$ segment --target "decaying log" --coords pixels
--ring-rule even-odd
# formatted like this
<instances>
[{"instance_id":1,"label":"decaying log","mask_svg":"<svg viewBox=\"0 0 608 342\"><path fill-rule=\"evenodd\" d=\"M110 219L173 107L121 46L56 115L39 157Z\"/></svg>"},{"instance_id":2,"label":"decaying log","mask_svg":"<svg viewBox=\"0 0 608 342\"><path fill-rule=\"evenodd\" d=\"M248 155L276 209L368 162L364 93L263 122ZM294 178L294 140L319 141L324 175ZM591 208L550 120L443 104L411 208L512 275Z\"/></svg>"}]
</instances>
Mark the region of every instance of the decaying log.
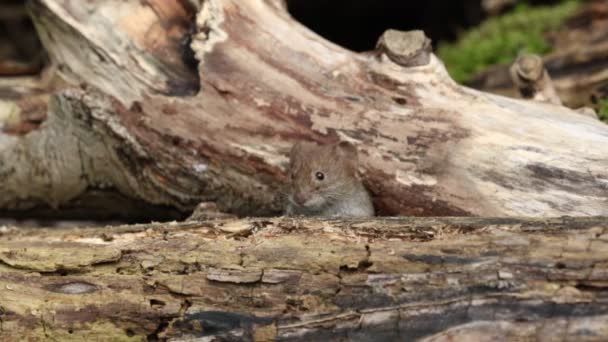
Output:
<instances>
[{"instance_id":1,"label":"decaying log","mask_svg":"<svg viewBox=\"0 0 608 342\"><path fill-rule=\"evenodd\" d=\"M578 215L608 215L608 127L560 106L509 99L475 91L456 85L433 54L426 65L407 68L394 63L386 54L355 54L320 38L289 16L282 0L211 0L203 2L121 1L74 2L66 0L31 0L28 7L43 43L68 87L51 94L47 109L48 119L37 129L25 135L0 134L0 208L13 212L46 206L57 209L76 206L88 192L114 193L158 207L189 211L200 201L216 202L221 211L262 216L280 212L279 194L286 181L287 153L295 141L312 140L323 143L344 140L354 143L360 152L361 171L380 214L517 216ZM194 58L184 49L190 39ZM104 210L93 210L89 218Z\"/></svg>"},{"instance_id":2,"label":"decaying log","mask_svg":"<svg viewBox=\"0 0 608 342\"><path fill-rule=\"evenodd\" d=\"M211 221L80 229L1 229L0 234L0 334L3 340L87 340L130 341L168 339L177 341L218 340L392 341L424 338L428 341L477 340L509 341L522 340L605 341L608 337L608 218L515 219L451 218L389 218L363 221L267 219Z\"/></svg>"}]
</instances>

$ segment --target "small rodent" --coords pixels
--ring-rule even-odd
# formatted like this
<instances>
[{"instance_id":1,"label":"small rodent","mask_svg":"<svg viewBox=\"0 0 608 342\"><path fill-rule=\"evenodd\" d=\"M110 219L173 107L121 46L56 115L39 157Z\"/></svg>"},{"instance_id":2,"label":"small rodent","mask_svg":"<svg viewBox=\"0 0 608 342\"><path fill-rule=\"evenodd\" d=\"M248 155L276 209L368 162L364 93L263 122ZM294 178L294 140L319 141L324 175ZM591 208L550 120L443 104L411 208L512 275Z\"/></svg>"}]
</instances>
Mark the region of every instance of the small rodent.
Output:
<instances>
[{"instance_id":1,"label":"small rodent","mask_svg":"<svg viewBox=\"0 0 608 342\"><path fill-rule=\"evenodd\" d=\"M369 217L374 216L374 208L369 194L359 178L357 173L358 163L357 150L353 145L347 142L341 142L337 144L320 146L312 143L296 143L291 151L289 173L291 180L287 194L285 215L292 216L353 217Z\"/></svg>"}]
</instances>

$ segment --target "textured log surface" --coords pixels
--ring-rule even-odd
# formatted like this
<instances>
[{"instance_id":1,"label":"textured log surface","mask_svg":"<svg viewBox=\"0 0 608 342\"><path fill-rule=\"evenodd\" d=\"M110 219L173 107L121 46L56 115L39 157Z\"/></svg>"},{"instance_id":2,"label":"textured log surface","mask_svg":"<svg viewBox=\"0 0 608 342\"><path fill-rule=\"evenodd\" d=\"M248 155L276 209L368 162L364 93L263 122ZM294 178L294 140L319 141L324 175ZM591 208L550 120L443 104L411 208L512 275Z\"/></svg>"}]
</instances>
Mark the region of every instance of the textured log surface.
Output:
<instances>
[{"instance_id":1,"label":"textured log surface","mask_svg":"<svg viewBox=\"0 0 608 342\"><path fill-rule=\"evenodd\" d=\"M3 340L151 340L189 340L201 337L228 340L292 340L313 341L328 340L379 341L426 339L430 341L475 340L481 337L495 341L527 340L604 341L608 338L608 218L512 219L462 218L390 218L367 221L326 221L270 218L159 224L88 229L1 229L0 234L0 334Z\"/></svg>"}]
</instances>

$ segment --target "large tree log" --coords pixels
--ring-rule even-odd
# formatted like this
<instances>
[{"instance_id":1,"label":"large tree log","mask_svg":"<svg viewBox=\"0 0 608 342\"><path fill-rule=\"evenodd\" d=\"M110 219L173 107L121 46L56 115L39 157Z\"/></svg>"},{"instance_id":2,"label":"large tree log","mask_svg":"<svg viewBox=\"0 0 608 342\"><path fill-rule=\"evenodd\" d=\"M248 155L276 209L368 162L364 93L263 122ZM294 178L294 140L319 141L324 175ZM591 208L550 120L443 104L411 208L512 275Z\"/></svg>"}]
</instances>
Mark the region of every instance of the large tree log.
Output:
<instances>
[{"instance_id":1,"label":"large tree log","mask_svg":"<svg viewBox=\"0 0 608 342\"><path fill-rule=\"evenodd\" d=\"M209 0L195 10L196 2L120 1L73 2L66 0L33 0L29 7L40 36L67 87L53 93L48 104L48 119L40 128L22 136L0 134L0 208L12 211L49 206L53 208L78 207L92 193L114 192L157 206L190 210L198 201L216 201L220 208L240 214L271 214L280 211L279 192L285 181L286 156L293 143L301 139L328 142L341 139L353 142L359 149L364 177L380 214L435 215L608 215L608 127L562 107L503 98L460 87L451 80L435 55L427 65L405 68L392 61L398 53L355 54L320 38L291 18L280 0ZM191 46L198 62L198 74L182 61L183 41L194 13L198 13Z\"/></svg>"},{"instance_id":2,"label":"large tree log","mask_svg":"<svg viewBox=\"0 0 608 342\"><path fill-rule=\"evenodd\" d=\"M375 341L410 340L426 337L428 341L478 340L605 341L608 337L608 218L569 218L536 220L457 218L430 219L390 218L367 221L322 221L277 218L228 221L215 221L83 229L0 229L0 335L2 340L111 341L173 339L228 340Z\"/></svg>"}]
</instances>

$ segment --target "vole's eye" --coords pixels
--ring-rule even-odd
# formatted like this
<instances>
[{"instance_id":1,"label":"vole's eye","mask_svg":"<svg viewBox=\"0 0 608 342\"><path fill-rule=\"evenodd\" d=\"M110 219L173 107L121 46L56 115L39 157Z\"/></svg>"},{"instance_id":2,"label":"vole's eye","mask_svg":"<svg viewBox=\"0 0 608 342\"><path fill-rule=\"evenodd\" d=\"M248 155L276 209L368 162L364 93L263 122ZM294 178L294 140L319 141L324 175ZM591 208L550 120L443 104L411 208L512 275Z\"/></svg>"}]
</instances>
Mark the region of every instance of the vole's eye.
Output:
<instances>
[{"instance_id":1,"label":"vole's eye","mask_svg":"<svg viewBox=\"0 0 608 342\"><path fill-rule=\"evenodd\" d=\"M320 181L324 180L325 178L325 174L321 172L316 172L315 174L315 178Z\"/></svg>"}]
</instances>

